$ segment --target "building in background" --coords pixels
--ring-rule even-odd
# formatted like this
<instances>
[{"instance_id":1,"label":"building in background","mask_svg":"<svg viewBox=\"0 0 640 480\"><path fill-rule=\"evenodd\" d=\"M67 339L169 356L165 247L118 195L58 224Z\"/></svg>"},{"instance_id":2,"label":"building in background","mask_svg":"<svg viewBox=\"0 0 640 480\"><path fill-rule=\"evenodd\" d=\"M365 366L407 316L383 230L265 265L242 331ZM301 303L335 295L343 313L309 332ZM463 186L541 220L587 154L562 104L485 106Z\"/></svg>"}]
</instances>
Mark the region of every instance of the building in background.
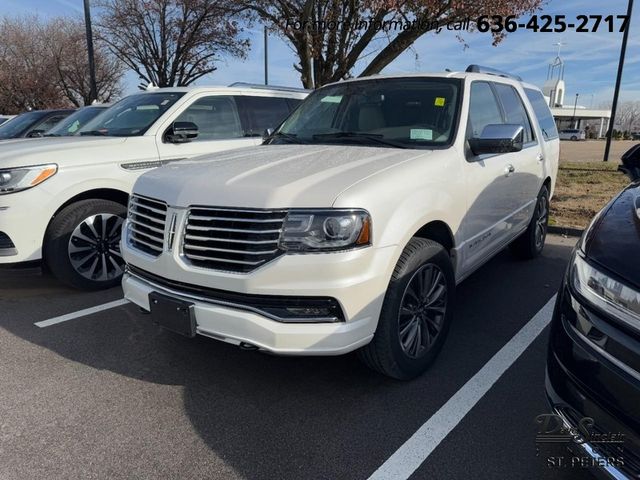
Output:
<instances>
[{"instance_id":1,"label":"building in background","mask_svg":"<svg viewBox=\"0 0 640 480\"><path fill-rule=\"evenodd\" d=\"M559 52L556 58L549 64L548 69L547 79L542 89L544 95L548 102L559 130L576 129L587 131L589 137L603 138L606 134L611 117L611 110L587 108L578 104L578 96L568 99L568 105L565 101L564 63Z\"/></svg>"}]
</instances>

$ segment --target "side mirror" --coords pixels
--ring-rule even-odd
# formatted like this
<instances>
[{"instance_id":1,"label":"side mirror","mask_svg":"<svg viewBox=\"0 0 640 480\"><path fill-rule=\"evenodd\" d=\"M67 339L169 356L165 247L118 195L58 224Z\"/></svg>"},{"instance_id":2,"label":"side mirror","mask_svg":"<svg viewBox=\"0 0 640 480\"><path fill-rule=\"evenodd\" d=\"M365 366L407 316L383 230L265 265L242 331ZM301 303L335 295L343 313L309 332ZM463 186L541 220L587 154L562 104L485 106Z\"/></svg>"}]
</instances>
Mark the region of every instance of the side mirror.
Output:
<instances>
[{"instance_id":1,"label":"side mirror","mask_svg":"<svg viewBox=\"0 0 640 480\"><path fill-rule=\"evenodd\" d=\"M493 154L516 152L521 151L523 146L524 130L523 125L509 124L490 124L485 127L480 137L469 139L470 148L474 155Z\"/></svg>"},{"instance_id":2,"label":"side mirror","mask_svg":"<svg viewBox=\"0 0 640 480\"><path fill-rule=\"evenodd\" d=\"M44 136L45 131L43 130L32 130L32 131L28 133L26 137L29 138L39 138Z\"/></svg>"},{"instance_id":3,"label":"side mirror","mask_svg":"<svg viewBox=\"0 0 640 480\"><path fill-rule=\"evenodd\" d=\"M634 182L640 180L640 144L637 144L630 149L622 155L621 159L622 163L618 168L618 170L624 173Z\"/></svg>"},{"instance_id":4,"label":"side mirror","mask_svg":"<svg viewBox=\"0 0 640 480\"><path fill-rule=\"evenodd\" d=\"M167 140L172 143L187 143L198 136L198 129L197 125L191 122L174 122L169 132L166 136Z\"/></svg>"}]
</instances>

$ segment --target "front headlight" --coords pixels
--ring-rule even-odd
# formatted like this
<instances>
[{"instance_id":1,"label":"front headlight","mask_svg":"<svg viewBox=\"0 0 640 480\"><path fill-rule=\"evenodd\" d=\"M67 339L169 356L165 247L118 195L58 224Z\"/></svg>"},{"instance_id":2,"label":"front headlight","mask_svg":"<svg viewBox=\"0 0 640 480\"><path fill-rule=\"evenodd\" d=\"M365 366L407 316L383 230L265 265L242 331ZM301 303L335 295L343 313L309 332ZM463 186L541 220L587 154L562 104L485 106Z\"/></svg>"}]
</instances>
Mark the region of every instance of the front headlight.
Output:
<instances>
[{"instance_id":1,"label":"front headlight","mask_svg":"<svg viewBox=\"0 0 640 480\"><path fill-rule=\"evenodd\" d=\"M586 260L577 252L571 270L571 284L579 294L599 308L614 317L623 321L635 329L640 329L640 292L639 292L601 272L585 261Z\"/></svg>"},{"instance_id":2,"label":"front headlight","mask_svg":"<svg viewBox=\"0 0 640 480\"><path fill-rule=\"evenodd\" d=\"M280 247L289 253L344 250L369 245L371 240L371 222L369 214L363 210L350 210L329 209L325 210L293 210L289 212L285 220L280 240Z\"/></svg>"},{"instance_id":3,"label":"front headlight","mask_svg":"<svg viewBox=\"0 0 640 480\"><path fill-rule=\"evenodd\" d=\"M43 182L55 174L58 168L56 164L48 164L43 165L24 167L19 167L7 169L0 169L0 194L7 194L31 188Z\"/></svg>"}]
</instances>

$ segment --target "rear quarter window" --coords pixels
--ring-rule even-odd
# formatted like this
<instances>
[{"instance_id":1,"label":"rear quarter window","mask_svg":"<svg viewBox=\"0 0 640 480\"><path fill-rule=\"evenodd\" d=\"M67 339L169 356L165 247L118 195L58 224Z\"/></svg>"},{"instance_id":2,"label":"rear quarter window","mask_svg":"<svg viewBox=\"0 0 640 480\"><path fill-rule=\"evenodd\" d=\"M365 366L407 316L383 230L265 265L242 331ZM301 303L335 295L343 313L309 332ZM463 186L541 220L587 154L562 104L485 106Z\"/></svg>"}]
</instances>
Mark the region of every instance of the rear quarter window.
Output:
<instances>
[{"instance_id":1,"label":"rear quarter window","mask_svg":"<svg viewBox=\"0 0 640 480\"><path fill-rule=\"evenodd\" d=\"M550 140L558 138L558 132L555 121L547 104L541 92L537 90L525 88L525 92L533 108L537 120L540 126L544 140Z\"/></svg>"}]
</instances>

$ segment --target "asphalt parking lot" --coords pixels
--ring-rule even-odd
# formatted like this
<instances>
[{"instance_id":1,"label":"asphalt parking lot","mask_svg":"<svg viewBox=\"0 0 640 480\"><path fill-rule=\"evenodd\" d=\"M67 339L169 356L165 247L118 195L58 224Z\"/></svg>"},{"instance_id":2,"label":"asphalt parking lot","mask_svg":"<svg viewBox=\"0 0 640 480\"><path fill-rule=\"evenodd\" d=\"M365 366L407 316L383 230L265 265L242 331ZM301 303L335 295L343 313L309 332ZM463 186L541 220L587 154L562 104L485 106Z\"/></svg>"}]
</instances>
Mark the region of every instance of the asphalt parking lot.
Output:
<instances>
[{"instance_id":1,"label":"asphalt parking lot","mask_svg":"<svg viewBox=\"0 0 640 480\"><path fill-rule=\"evenodd\" d=\"M38 270L0 270L0 477L4 479L137 478L366 479L375 474L380 478L404 478L398 472L417 459L419 466L410 478L537 478L585 478L585 470L549 468L544 455L535 456L536 415L546 412L544 378L547 332L546 328L486 391L476 403L464 402L478 390L466 383L480 372L490 379L493 358L531 320L549 315L549 301L557 290L575 239L550 236L542 258L527 262L518 261L506 250L460 285L454 325L441 356L427 373L411 383L392 381L364 368L353 355L324 358L284 358L246 351L205 338L187 339L159 329L131 305L122 305L40 328L36 323L122 298L121 289L89 293L69 290ZM417 431L425 433L424 424L434 428L405 445ZM433 448L422 448L429 437ZM461 412L459 419L446 412Z\"/></svg>"}]
</instances>

